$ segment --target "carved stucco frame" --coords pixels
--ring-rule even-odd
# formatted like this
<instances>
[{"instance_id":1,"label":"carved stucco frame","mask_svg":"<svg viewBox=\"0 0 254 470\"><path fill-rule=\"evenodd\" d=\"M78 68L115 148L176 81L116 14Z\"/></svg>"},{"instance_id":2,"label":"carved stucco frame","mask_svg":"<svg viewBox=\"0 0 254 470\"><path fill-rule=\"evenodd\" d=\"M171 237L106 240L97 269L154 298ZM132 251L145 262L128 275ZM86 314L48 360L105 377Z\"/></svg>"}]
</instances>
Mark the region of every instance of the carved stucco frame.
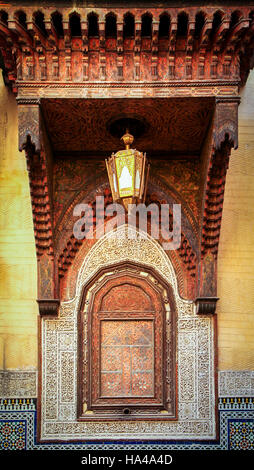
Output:
<instances>
[{"instance_id":1,"label":"carved stucco frame","mask_svg":"<svg viewBox=\"0 0 254 470\"><path fill-rule=\"evenodd\" d=\"M136 240L125 238L126 225L115 231L111 232L97 241L86 256L79 272L74 299L60 303L59 318L41 317L41 347L39 385L39 409L38 430L41 441L104 440L121 439L125 440L150 439L215 439L217 431L215 413L216 402L215 353L215 329L214 318L210 316L197 315L194 303L183 299L179 296L176 277L171 263L159 243L148 236L143 238L139 232ZM77 344L78 314L84 286L89 283L99 270L120 262L129 262L138 263L145 267L152 268L172 289L177 312L176 333L176 364L178 372L177 387L178 398L177 409L178 419L173 421L135 421L117 420L110 422L79 422L77 411L78 398L77 383L77 372L78 350Z\"/></svg>"}]
</instances>

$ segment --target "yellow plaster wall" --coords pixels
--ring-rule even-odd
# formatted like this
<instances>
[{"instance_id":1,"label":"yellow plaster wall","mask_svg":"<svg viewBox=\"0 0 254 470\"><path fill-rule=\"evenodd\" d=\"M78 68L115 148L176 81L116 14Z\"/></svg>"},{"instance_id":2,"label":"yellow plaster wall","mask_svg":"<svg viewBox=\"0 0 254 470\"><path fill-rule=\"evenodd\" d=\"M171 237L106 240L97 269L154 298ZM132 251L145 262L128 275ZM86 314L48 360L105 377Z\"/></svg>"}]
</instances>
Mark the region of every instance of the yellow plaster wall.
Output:
<instances>
[{"instance_id":1,"label":"yellow plaster wall","mask_svg":"<svg viewBox=\"0 0 254 470\"><path fill-rule=\"evenodd\" d=\"M221 231L219 247L218 266L218 295L220 299L217 305L218 325L219 370L227 370L254 369L254 71L252 71L244 88L241 93L241 103L239 107L239 146L236 151L232 151L226 183Z\"/></svg>"},{"instance_id":2,"label":"yellow plaster wall","mask_svg":"<svg viewBox=\"0 0 254 470\"><path fill-rule=\"evenodd\" d=\"M17 107L15 98L4 85L1 70L0 72L0 369L5 370L21 369L32 370L37 368L37 323L38 307L36 302L37 294L37 279L36 258L28 177L24 152L18 152L18 132Z\"/></svg>"}]
</instances>

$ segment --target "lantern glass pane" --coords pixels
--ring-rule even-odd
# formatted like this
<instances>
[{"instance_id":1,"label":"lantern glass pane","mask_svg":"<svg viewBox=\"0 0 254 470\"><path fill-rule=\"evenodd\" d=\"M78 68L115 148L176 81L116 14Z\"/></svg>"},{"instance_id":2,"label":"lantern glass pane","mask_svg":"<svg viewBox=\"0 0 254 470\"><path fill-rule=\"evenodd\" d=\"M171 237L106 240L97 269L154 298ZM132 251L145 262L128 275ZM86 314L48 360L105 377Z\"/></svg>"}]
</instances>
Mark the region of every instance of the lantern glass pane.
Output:
<instances>
[{"instance_id":1,"label":"lantern glass pane","mask_svg":"<svg viewBox=\"0 0 254 470\"><path fill-rule=\"evenodd\" d=\"M115 161L115 157L113 154L110 159L106 161L106 164L108 173L109 181L113 199L113 201L115 201L119 199L118 189L117 182L116 174Z\"/></svg>"},{"instance_id":2,"label":"lantern glass pane","mask_svg":"<svg viewBox=\"0 0 254 470\"><path fill-rule=\"evenodd\" d=\"M142 182L143 176L143 169L142 171L143 165L143 154L136 151L135 158L135 172L136 170L135 177L135 196L137 197L141 197L140 191L141 189Z\"/></svg>"},{"instance_id":3,"label":"lantern glass pane","mask_svg":"<svg viewBox=\"0 0 254 470\"><path fill-rule=\"evenodd\" d=\"M117 192L117 187L116 176L114 172L113 174L113 180L114 190L116 194Z\"/></svg>"},{"instance_id":4,"label":"lantern glass pane","mask_svg":"<svg viewBox=\"0 0 254 470\"><path fill-rule=\"evenodd\" d=\"M138 169L136 173L135 185L135 189L139 189L140 187L140 173Z\"/></svg>"},{"instance_id":5,"label":"lantern glass pane","mask_svg":"<svg viewBox=\"0 0 254 470\"><path fill-rule=\"evenodd\" d=\"M116 160L116 164L117 174L119 185L119 191L120 197L125 197L133 195L134 185L135 165L135 161L134 154L132 150L124 150L126 151L121 151L117 153Z\"/></svg>"},{"instance_id":6,"label":"lantern glass pane","mask_svg":"<svg viewBox=\"0 0 254 470\"><path fill-rule=\"evenodd\" d=\"M119 179L119 184L120 190L125 189L127 189L131 188L132 184L132 177L130 173L127 165L125 165L122 169L120 178Z\"/></svg>"}]
</instances>

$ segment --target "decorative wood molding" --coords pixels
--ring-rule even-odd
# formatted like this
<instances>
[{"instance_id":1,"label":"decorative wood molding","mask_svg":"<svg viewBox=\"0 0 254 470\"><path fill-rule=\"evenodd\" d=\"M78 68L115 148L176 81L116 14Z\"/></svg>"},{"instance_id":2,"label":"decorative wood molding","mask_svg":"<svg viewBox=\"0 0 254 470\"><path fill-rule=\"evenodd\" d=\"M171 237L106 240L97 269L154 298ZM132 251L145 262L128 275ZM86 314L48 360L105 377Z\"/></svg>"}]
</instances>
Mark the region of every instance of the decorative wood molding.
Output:
<instances>
[{"instance_id":1,"label":"decorative wood molding","mask_svg":"<svg viewBox=\"0 0 254 470\"><path fill-rule=\"evenodd\" d=\"M213 131L213 141L211 158L209 164L206 193L205 210L204 220L207 221L209 218L209 214L213 215L219 219L222 209L226 175L228 167L230 154L232 148L236 149L238 146L238 110L239 100L233 100L233 99L227 102L219 102L216 106L214 130Z\"/></svg>"},{"instance_id":2,"label":"decorative wood molding","mask_svg":"<svg viewBox=\"0 0 254 470\"><path fill-rule=\"evenodd\" d=\"M39 154L41 150L41 114L39 105L41 101L37 100L30 100L27 102L22 101L18 102L18 124L19 146L20 151L24 150L31 155L31 153L35 154Z\"/></svg>"},{"instance_id":3,"label":"decorative wood molding","mask_svg":"<svg viewBox=\"0 0 254 470\"><path fill-rule=\"evenodd\" d=\"M222 216L225 184L230 155L232 148L236 149L238 146L238 109L240 97L226 97L216 99L210 151L208 158L206 182L203 201L203 212L201 232L201 248L199 270L200 274L197 292L199 296L203 298L216 296L217 290L217 257ZM216 303L198 301L198 311L208 311L215 312Z\"/></svg>"},{"instance_id":4,"label":"decorative wood molding","mask_svg":"<svg viewBox=\"0 0 254 470\"><path fill-rule=\"evenodd\" d=\"M60 300L58 299L38 299L37 302L39 306L39 312L41 316L57 316L58 314L59 307L60 303Z\"/></svg>"},{"instance_id":5,"label":"decorative wood molding","mask_svg":"<svg viewBox=\"0 0 254 470\"><path fill-rule=\"evenodd\" d=\"M222 97L216 98L215 103L215 113L213 133L213 142L214 150L219 151L225 141L228 141L230 146L236 150L238 146L238 108L240 101L240 97L231 97ZM228 162L225 162L226 167Z\"/></svg>"},{"instance_id":6,"label":"decorative wood molding","mask_svg":"<svg viewBox=\"0 0 254 470\"><path fill-rule=\"evenodd\" d=\"M50 175L49 162L49 153L47 143L43 133L43 119L41 113L39 100L36 104L34 101L25 104L21 103L18 104L18 121L19 143L19 151L25 150L30 187L36 245L37 255L39 257L46 251L49 255L53 255L53 236L52 207L51 192L50 187L52 183Z\"/></svg>"},{"instance_id":7,"label":"decorative wood molding","mask_svg":"<svg viewBox=\"0 0 254 470\"><path fill-rule=\"evenodd\" d=\"M224 80L243 84L252 65L252 45L254 34L254 20L251 6L228 7L221 13L220 24L215 27L214 16L220 9L216 6L202 6L203 16L199 24L196 14L200 13L200 7L186 6L148 7L152 20L151 37L142 37L142 10L131 7L125 8L113 7L101 8L97 6L92 10L98 15L98 36L88 37L89 21L87 7L80 5L77 9L67 6L61 6L57 9L49 3L39 9L45 18L39 26L36 20L37 6L25 7L21 8L26 15L26 24L20 24L17 5L4 4L2 10L7 16L0 18L0 48L4 62L4 73L6 82L16 94L23 82L45 83L58 81L63 83L92 82L146 82ZM117 19L116 25L117 33L115 38L107 38L105 16L113 9ZM124 14L128 12L134 13L134 37L125 38L123 34ZM76 10L80 22L80 32L78 36L72 33L69 21ZM159 34L160 15L166 12L169 16L168 30L162 35ZM179 16L182 12L187 15L188 25L184 34L179 34ZM53 16L56 11L63 17L61 34L54 26Z\"/></svg>"},{"instance_id":8,"label":"decorative wood molding","mask_svg":"<svg viewBox=\"0 0 254 470\"><path fill-rule=\"evenodd\" d=\"M52 185L50 145L47 138L40 108L40 102L32 100L28 102L19 102L18 107L19 141L19 150L25 150L29 179L33 218L35 242L36 246L38 278L38 296L45 300L38 300L40 315L56 315L59 301L52 300L57 294L58 287L57 278L55 275L54 252L53 216Z\"/></svg>"},{"instance_id":9,"label":"decorative wood molding","mask_svg":"<svg viewBox=\"0 0 254 470\"><path fill-rule=\"evenodd\" d=\"M238 111L239 99L231 99L227 101L220 101L216 103L214 126L213 127L213 142L211 148L211 153L210 160L208 164L208 168L204 200L204 207L202 233L201 248L201 254L203 258L210 249L217 258L220 229L222 214L226 175L228 167L231 150L232 148L236 149L238 145Z\"/></svg>"},{"instance_id":10,"label":"decorative wood molding","mask_svg":"<svg viewBox=\"0 0 254 470\"><path fill-rule=\"evenodd\" d=\"M211 315L215 314L217 301L220 299L217 297L198 297L197 299L196 297L195 303L197 308L196 313L202 315Z\"/></svg>"},{"instance_id":11,"label":"decorative wood molding","mask_svg":"<svg viewBox=\"0 0 254 470\"><path fill-rule=\"evenodd\" d=\"M31 99L35 100L39 97L44 99L77 98L83 97L84 99L105 98L129 98L131 92L131 97L136 98L146 98L151 95L154 98L174 98L193 97L197 98L225 96L238 96L239 90L239 82L233 81L215 80L214 82L205 80L201 82L191 81L182 83L180 82L163 82L158 80L157 82L102 82L84 82L72 83L50 82L46 83L36 82L32 83L26 82L19 83L18 100Z\"/></svg>"}]
</instances>

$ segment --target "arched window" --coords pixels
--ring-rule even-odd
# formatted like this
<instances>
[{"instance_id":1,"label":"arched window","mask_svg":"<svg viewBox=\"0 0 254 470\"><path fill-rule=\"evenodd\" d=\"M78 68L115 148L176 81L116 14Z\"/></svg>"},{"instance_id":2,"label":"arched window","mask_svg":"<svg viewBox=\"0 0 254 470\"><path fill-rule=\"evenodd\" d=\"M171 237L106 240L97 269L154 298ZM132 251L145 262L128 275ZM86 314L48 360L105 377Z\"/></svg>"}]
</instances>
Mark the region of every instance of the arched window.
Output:
<instances>
[{"instance_id":1,"label":"arched window","mask_svg":"<svg viewBox=\"0 0 254 470\"><path fill-rule=\"evenodd\" d=\"M34 14L34 21L36 25L42 32L42 33L46 35L46 32L44 20L44 14L41 12L39 11Z\"/></svg>"},{"instance_id":2,"label":"arched window","mask_svg":"<svg viewBox=\"0 0 254 470\"><path fill-rule=\"evenodd\" d=\"M126 38L134 37L135 33L135 22L133 14L129 13L126 13L124 16L123 32L123 36L124 40Z\"/></svg>"},{"instance_id":3,"label":"arched window","mask_svg":"<svg viewBox=\"0 0 254 470\"><path fill-rule=\"evenodd\" d=\"M98 16L94 13L93 12L88 15L88 36L91 37L95 37L99 36L98 20Z\"/></svg>"},{"instance_id":4,"label":"arched window","mask_svg":"<svg viewBox=\"0 0 254 470\"><path fill-rule=\"evenodd\" d=\"M8 23L8 13L6 11L2 10L0 12L0 21L5 24L7 25Z\"/></svg>"},{"instance_id":5,"label":"arched window","mask_svg":"<svg viewBox=\"0 0 254 470\"><path fill-rule=\"evenodd\" d=\"M214 13L213 17L212 28L210 36L210 39L213 39L222 22L223 15L221 11L218 11Z\"/></svg>"},{"instance_id":6,"label":"arched window","mask_svg":"<svg viewBox=\"0 0 254 470\"><path fill-rule=\"evenodd\" d=\"M64 35L62 19L62 15L58 12L54 12L51 16L52 23L55 30L58 36L59 37L63 37Z\"/></svg>"},{"instance_id":7,"label":"arched window","mask_svg":"<svg viewBox=\"0 0 254 470\"><path fill-rule=\"evenodd\" d=\"M205 15L203 12L199 12L196 14L195 21L195 31L194 35L196 39L199 39L201 35L201 33L205 23Z\"/></svg>"},{"instance_id":8,"label":"arched window","mask_svg":"<svg viewBox=\"0 0 254 470\"><path fill-rule=\"evenodd\" d=\"M152 419L162 419L166 417L160 414L160 410L164 410L168 418L175 416L174 342L174 330L175 308L171 292L161 278L157 278L152 270L138 274L135 265L121 265L121 269L113 275L111 270L102 270L84 290L79 320L80 360L78 376L79 380L78 387L80 391L79 416L83 420L92 416L86 416L86 410L93 411L93 418L102 417L107 412L109 417L116 416L124 418L128 414L130 419L144 419L148 416ZM84 338L89 338L89 351L84 342ZM86 308L88 296L90 298L89 307ZM167 298L165 303L165 295L167 291Z\"/></svg>"},{"instance_id":9,"label":"arched window","mask_svg":"<svg viewBox=\"0 0 254 470\"><path fill-rule=\"evenodd\" d=\"M106 15L105 32L105 37L108 38L116 38L117 36L117 27L116 18L115 14L111 13L110 13Z\"/></svg>"},{"instance_id":10,"label":"arched window","mask_svg":"<svg viewBox=\"0 0 254 470\"><path fill-rule=\"evenodd\" d=\"M159 37L167 37L169 36L170 18L168 14L167 13L163 13L160 15L159 30Z\"/></svg>"},{"instance_id":11,"label":"arched window","mask_svg":"<svg viewBox=\"0 0 254 470\"><path fill-rule=\"evenodd\" d=\"M24 27L26 29L27 29L27 25L26 20L27 22L27 16L25 12L21 11L17 12L16 12L15 16L20 25Z\"/></svg>"},{"instance_id":12,"label":"arched window","mask_svg":"<svg viewBox=\"0 0 254 470\"><path fill-rule=\"evenodd\" d=\"M80 19L80 15L74 12L74 13L70 15L69 20L69 22L71 34L72 37L81 37L81 28Z\"/></svg>"},{"instance_id":13,"label":"arched window","mask_svg":"<svg viewBox=\"0 0 254 470\"><path fill-rule=\"evenodd\" d=\"M151 37L152 33L152 16L148 13L144 13L146 14L142 15L141 35L143 37Z\"/></svg>"},{"instance_id":14,"label":"arched window","mask_svg":"<svg viewBox=\"0 0 254 470\"><path fill-rule=\"evenodd\" d=\"M185 12L181 12L178 16L177 27L177 36L180 37L185 37L187 36L188 26L188 16Z\"/></svg>"},{"instance_id":15,"label":"arched window","mask_svg":"<svg viewBox=\"0 0 254 470\"><path fill-rule=\"evenodd\" d=\"M242 15L241 14L239 11L234 11L231 15L230 25L230 29L233 29L240 20Z\"/></svg>"}]
</instances>

